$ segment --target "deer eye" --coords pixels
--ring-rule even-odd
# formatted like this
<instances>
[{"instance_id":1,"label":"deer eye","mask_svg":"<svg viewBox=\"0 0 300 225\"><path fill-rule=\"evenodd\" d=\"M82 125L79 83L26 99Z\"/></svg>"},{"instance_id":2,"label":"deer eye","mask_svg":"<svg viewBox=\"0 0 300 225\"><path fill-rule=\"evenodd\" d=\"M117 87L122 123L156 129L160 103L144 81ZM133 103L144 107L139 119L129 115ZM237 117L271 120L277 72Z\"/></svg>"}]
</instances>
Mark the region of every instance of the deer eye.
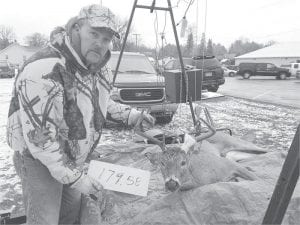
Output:
<instances>
[{"instance_id":1,"label":"deer eye","mask_svg":"<svg viewBox=\"0 0 300 225\"><path fill-rule=\"evenodd\" d=\"M181 163L181 167L182 166L186 165L186 161L182 161Z\"/></svg>"}]
</instances>

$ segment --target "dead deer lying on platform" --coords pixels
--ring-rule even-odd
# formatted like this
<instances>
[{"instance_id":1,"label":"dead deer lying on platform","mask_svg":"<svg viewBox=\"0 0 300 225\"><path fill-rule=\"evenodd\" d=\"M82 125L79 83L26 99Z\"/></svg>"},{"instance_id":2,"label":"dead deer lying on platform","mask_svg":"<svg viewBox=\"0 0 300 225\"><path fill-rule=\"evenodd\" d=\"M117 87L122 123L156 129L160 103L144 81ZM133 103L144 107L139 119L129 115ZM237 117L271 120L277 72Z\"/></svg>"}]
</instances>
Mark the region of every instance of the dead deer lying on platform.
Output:
<instances>
[{"instance_id":1,"label":"dead deer lying on platform","mask_svg":"<svg viewBox=\"0 0 300 225\"><path fill-rule=\"evenodd\" d=\"M166 146L164 142L146 135L143 132L135 131L140 135L151 140L153 142L160 146L162 152L151 153L149 152L144 155L154 164L160 167L165 183L166 188L171 191L182 190L188 190L197 187L218 182L237 181L238 177L248 180L254 180L258 179L256 176L245 168L230 160L216 155L208 150L201 148L201 141L215 134L215 129L207 122L203 119L199 118L208 128L208 132L201 134L194 138L186 133L184 144L175 144Z\"/></svg>"}]
</instances>

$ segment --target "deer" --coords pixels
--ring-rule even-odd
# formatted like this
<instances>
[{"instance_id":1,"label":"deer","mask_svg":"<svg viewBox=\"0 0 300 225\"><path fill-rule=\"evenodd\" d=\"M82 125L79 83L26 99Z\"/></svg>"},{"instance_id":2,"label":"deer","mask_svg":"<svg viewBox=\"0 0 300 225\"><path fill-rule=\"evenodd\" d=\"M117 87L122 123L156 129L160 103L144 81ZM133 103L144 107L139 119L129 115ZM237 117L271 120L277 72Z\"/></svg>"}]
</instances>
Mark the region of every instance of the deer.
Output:
<instances>
[{"instance_id":1,"label":"deer","mask_svg":"<svg viewBox=\"0 0 300 225\"><path fill-rule=\"evenodd\" d=\"M202 141L212 136L216 133L215 127L208 121L206 121L199 116L195 130L195 137L187 133L185 134L183 143L177 143L166 145L165 142L165 138L163 135L163 140L153 137L144 132L141 121L139 121L134 129L137 134L149 140L157 146L158 146L161 151L157 152L149 152L144 153L151 163L159 167L164 179L166 190L173 192L178 190L183 191L189 190L201 186L219 182L239 181L240 178L253 181L259 179L255 174L233 161L215 154L208 149L204 148L201 148ZM206 125L206 132L202 133L202 124ZM206 115L208 112L207 108L203 108Z\"/></svg>"}]
</instances>

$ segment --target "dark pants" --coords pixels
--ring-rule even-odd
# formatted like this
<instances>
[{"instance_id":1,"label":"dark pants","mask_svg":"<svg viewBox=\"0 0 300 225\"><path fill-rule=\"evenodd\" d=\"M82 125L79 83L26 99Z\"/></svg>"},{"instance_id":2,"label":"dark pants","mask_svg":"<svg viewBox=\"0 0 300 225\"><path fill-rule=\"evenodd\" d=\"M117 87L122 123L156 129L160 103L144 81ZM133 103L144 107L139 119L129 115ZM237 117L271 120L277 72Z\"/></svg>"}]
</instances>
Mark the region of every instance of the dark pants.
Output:
<instances>
[{"instance_id":1,"label":"dark pants","mask_svg":"<svg viewBox=\"0 0 300 225\"><path fill-rule=\"evenodd\" d=\"M47 168L40 161L29 156L24 156L17 152L15 152L13 159L17 174L19 175L21 179L24 202L25 210L27 218L27 224L72 224L79 220L81 198L81 193L62 184L53 178Z\"/></svg>"}]
</instances>

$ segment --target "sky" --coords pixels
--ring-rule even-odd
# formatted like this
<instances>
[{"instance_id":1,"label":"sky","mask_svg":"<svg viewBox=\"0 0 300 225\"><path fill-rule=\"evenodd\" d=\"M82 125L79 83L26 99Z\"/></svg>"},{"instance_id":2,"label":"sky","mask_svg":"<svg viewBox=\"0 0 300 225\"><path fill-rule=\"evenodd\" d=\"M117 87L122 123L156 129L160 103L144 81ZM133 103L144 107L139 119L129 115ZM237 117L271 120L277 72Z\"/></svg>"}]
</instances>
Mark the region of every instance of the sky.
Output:
<instances>
[{"instance_id":1,"label":"sky","mask_svg":"<svg viewBox=\"0 0 300 225\"><path fill-rule=\"evenodd\" d=\"M195 42L200 43L201 33L205 32L207 38L211 38L214 43L219 43L228 48L232 42L241 38L261 43L266 43L271 40L278 42L300 41L300 0L192 0L193 2L189 8L186 15L188 26L192 27L195 34ZM78 14L81 7L94 3L103 5L108 7L118 16L122 19L129 19L133 5L134 0L1 0L0 15L0 25L12 27L17 37L17 41L23 44L26 36L36 32L44 34L48 36L54 27L63 25L72 17ZM150 10L142 9L136 9L133 20L133 33L128 39L135 41L136 36L138 44L142 43L150 47L160 46L161 42L159 34L164 31L166 39L165 43L175 43L174 34L172 30L170 15L160 11L156 13L150 13ZM176 24L180 22L191 0L171 0ZM156 0L156 6L167 6L167 0ZM145 5L151 5L152 0L138 0L138 4ZM185 36L179 39L181 44L186 43L187 32L185 32ZM179 35L181 30L181 23L177 27Z\"/></svg>"}]
</instances>

